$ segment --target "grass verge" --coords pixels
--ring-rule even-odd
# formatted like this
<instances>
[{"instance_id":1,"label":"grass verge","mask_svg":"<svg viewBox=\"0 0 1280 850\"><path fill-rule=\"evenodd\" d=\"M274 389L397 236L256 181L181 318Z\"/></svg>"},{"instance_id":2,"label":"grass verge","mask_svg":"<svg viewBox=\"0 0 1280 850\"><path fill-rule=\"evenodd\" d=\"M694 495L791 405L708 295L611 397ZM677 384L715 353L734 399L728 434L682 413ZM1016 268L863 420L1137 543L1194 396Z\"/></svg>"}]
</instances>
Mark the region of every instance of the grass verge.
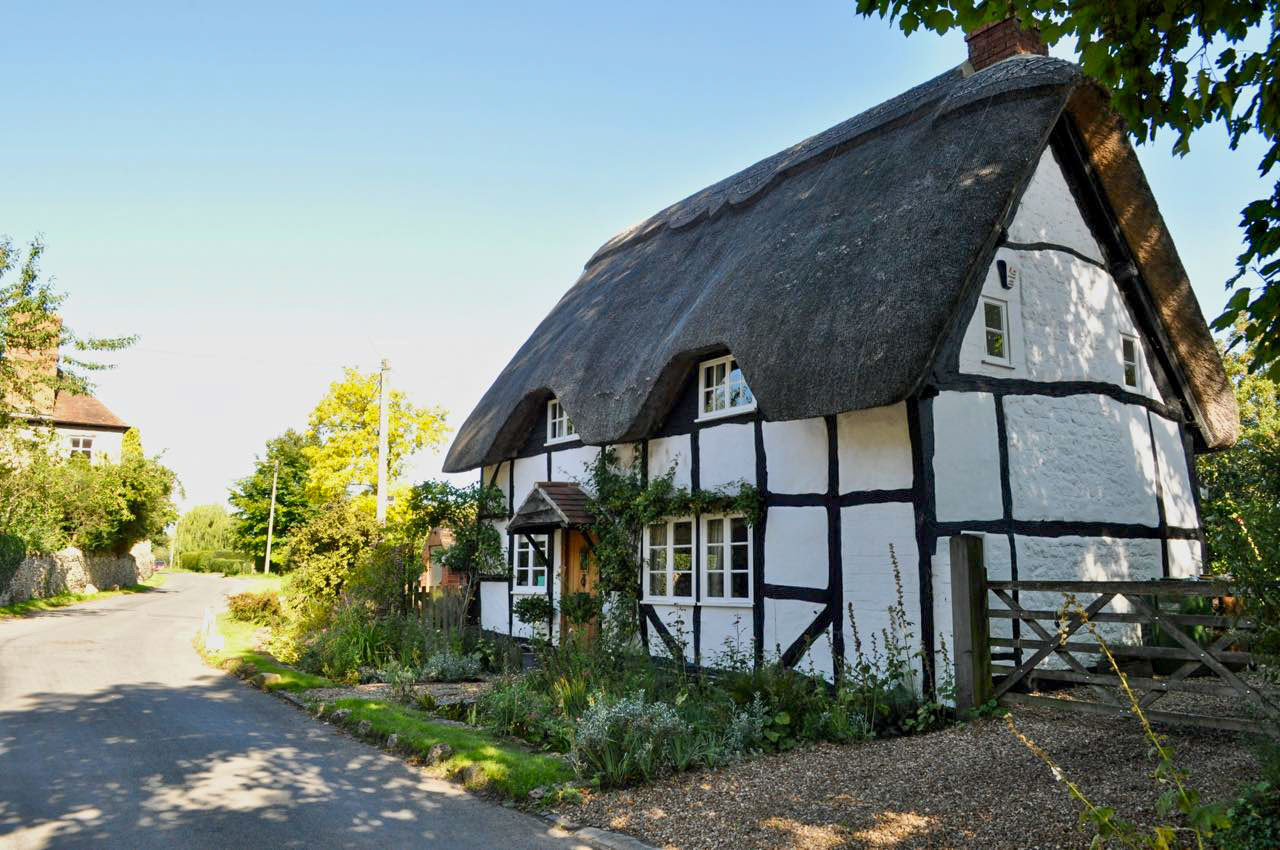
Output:
<instances>
[{"instance_id":1,"label":"grass verge","mask_svg":"<svg viewBox=\"0 0 1280 850\"><path fill-rule=\"evenodd\" d=\"M349 698L326 704L325 713L331 717L334 709L349 711L342 724L356 730L362 722L368 722L371 736L382 742L391 734L397 735L396 749L425 757L436 744L445 744L453 750L452 755L436 763L433 768L448 776L462 779L467 788L494 792L521 801L535 788L547 788L571 780L574 774L569 764L558 756L530 752L481 731L440 722L414 709L382 701Z\"/></svg>"},{"instance_id":2,"label":"grass verge","mask_svg":"<svg viewBox=\"0 0 1280 850\"><path fill-rule=\"evenodd\" d=\"M330 687L334 684L326 678L300 671L283 664L267 654L255 649L255 636L259 626L233 619L227 611L217 617L217 627L225 642L223 650L215 652L207 649L197 640L200 651L207 661L236 675L251 679L261 673L264 677L259 685L265 690L278 690L299 691L321 687Z\"/></svg>"},{"instance_id":3,"label":"grass verge","mask_svg":"<svg viewBox=\"0 0 1280 850\"><path fill-rule=\"evenodd\" d=\"M24 617L40 612L62 608L86 602L126 595L150 592L156 589L164 583L165 575L158 573L140 583L113 590L101 591L91 594L63 593L48 597L30 599L0 607L0 620Z\"/></svg>"}]
</instances>

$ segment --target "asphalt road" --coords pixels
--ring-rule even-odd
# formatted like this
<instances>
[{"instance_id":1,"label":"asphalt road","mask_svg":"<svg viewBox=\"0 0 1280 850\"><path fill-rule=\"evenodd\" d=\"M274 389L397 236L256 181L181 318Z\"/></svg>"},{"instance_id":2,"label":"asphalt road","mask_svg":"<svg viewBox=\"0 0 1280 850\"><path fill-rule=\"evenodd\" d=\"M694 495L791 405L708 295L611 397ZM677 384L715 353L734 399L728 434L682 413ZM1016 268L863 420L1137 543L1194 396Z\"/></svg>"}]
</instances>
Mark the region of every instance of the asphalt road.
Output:
<instances>
[{"instance_id":1,"label":"asphalt road","mask_svg":"<svg viewBox=\"0 0 1280 850\"><path fill-rule=\"evenodd\" d=\"M212 576L177 574L156 592L109 599L0 624L0 848L80 847L185 848L310 847L572 848L589 846L553 829L539 819L481 800L310 719L291 706L205 666L191 645L206 606L219 604L231 581Z\"/></svg>"}]
</instances>

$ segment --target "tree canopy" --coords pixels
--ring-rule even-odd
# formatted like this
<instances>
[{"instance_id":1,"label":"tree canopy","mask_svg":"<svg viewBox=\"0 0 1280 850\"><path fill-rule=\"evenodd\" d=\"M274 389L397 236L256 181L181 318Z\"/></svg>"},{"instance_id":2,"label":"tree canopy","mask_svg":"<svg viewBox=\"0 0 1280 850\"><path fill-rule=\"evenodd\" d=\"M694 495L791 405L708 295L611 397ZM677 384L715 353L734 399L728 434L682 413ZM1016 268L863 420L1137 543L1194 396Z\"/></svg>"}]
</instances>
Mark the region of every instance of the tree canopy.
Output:
<instances>
[{"instance_id":1,"label":"tree canopy","mask_svg":"<svg viewBox=\"0 0 1280 850\"><path fill-rule=\"evenodd\" d=\"M236 549L257 558L265 557L272 482L276 460L280 463L276 500L273 562L278 551L282 560L287 555L290 536L294 530L304 525L314 514L316 509L308 499L307 490L311 467L306 451L313 443L312 438L290 428L283 434L268 441L265 454L255 460L253 472L235 484L228 499L234 507L232 539Z\"/></svg>"},{"instance_id":2,"label":"tree canopy","mask_svg":"<svg viewBox=\"0 0 1280 850\"><path fill-rule=\"evenodd\" d=\"M177 525L177 538L184 551L201 550L226 550L232 545L231 535L233 522L231 516L225 507L219 504L207 504L193 507L180 518Z\"/></svg>"},{"instance_id":3,"label":"tree canopy","mask_svg":"<svg viewBox=\"0 0 1280 850\"><path fill-rule=\"evenodd\" d=\"M373 486L377 478L379 411L379 376L377 372L365 373L348 367L342 379L334 382L309 417L308 444L302 448L310 464L307 492L312 501L320 503L342 498L353 485ZM404 392L392 389L389 399L388 478L393 481L402 475L406 459L416 451L441 445L448 430L443 409L419 407L410 402Z\"/></svg>"},{"instance_id":4,"label":"tree canopy","mask_svg":"<svg viewBox=\"0 0 1280 850\"><path fill-rule=\"evenodd\" d=\"M66 296L53 289L51 282L40 278L40 260L46 248L39 239L30 242L24 259L9 239L0 237L0 427L11 421L14 415L40 408L42 399L52 400L56 392L85 393L91 389L87 374L109 368L105 364L73 355L67 352L92 353L118 350L133 344L134 337L102 338L80 338L62 323L58 311Z\"/></svg>"},{"instance_id":5,"label":"tree canopy","mask_svg":"<svg viewBox=\"0 0 1280 850\"><path fill-rule=\"evenodd\" d=\"M854 0L857 13L891 18L907 35L923 27L943 34L954 26L970 31L980 25L1015 15L1024 29L1038 28L1046 44L1074 37L1082 70L1110 90L1113 105L1140 144L1154 139L1161 129L1173 133L1173 153L1187 154L1194 131L1212 124L1224 126L1230 148L1235 150L1242 139L1255 133L1269 144L1258 168L1263 177L1270 175L1280 156L1280 39L1277 34L1280 0L1000 0ZM1251 201L1240 214L1245 247L1226 286L1235 290L1213 328L1223 331L1241 322L1238 345L1252 346L1249 369L1280 377L1280 183L1277 179L1269 196Z\"/></svg>"}]
</instances>

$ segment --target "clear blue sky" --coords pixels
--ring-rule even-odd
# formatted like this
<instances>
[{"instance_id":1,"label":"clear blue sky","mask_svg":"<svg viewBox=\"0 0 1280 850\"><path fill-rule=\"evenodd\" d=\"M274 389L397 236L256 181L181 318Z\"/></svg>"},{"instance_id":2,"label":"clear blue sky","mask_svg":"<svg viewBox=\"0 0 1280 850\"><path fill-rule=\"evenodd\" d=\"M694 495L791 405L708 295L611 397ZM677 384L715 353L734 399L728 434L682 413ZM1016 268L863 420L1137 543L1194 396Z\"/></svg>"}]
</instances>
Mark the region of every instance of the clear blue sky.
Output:
<instances>
[{"instance_id":1,"label":"clear blue sky","mask_svg":"<svg viewBox=\"0 0 1280 850\"><path fill-rule=\"evenodd\" d=\"M22 242L39 233L49 243L45 269L69 295L66 318L82 334L140 333L141 339L98 384L98 396L141 430L149 452L162 450L185 484L188 504L222 500L268 437L304 422L309 409L345 364L371 369L382 355L392 359L395 381L418 401L444 404L457 425L529 332L576 278L584 262L610 235L710 183L964 60L962 35L906 37L886 22L857 18L849 0L802 3L660 2L625 4L553 3L12 3L5 10L6 46L0 53L7 129L0 137L0 232ZM1263 189L1254 171L1258 147L1228 155L1216 131L1197 137L1191 157L1173 160L1163 138L1140 153L1206 314L1216 315L1239 243L1237 211ZM438 473L442 454L416 459L414 477Z\"/></svg>"}]
</instances>

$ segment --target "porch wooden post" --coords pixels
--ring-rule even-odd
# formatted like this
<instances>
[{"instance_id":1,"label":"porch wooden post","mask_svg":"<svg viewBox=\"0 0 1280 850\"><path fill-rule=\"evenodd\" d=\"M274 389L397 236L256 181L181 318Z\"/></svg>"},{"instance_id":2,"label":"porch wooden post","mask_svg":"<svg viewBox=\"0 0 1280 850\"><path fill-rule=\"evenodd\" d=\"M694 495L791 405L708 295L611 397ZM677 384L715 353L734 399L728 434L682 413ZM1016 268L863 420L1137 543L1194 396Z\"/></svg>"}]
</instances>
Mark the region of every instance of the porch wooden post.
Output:
<instances>
[{"instance_id":1,"label":"porch wooden post","mask_svg":"<svg viewBox=\"0 0 1280 850\"><path fill-rule=\"evenodd\" d=\"M957 711L964 711L983 705L991 698L992 684L986 575L982 537L963 534L954 536L950 540L951 581L955 651L954 656Z\"/></svg>"}]
</instances>

